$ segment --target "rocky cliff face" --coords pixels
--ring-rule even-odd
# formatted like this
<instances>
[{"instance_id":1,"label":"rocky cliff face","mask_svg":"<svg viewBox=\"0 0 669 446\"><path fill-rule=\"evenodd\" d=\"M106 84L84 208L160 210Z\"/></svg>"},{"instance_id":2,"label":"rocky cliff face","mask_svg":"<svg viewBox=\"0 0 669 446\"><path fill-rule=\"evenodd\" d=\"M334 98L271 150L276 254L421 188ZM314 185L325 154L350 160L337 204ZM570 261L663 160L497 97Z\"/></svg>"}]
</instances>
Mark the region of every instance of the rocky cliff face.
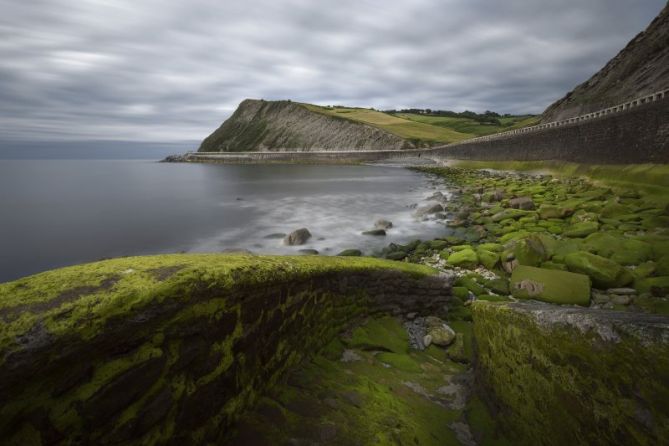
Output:
<instances>
[{"instance_id":1,"label":"rocky cliff face","mask_svg":"<svg viewBox=\"0 0 669 446\"><path fill-rule=\"evenodd\" d=\"M199 152L224 152L278 150L395 150L415 148L413 144L384 130L342 118L332 117L310 111L301 104L288 101L245 100L239 106L232 116L202 142Z\"/></svg>"},{"instance_id":2,"label":"rocky cliff face","mask_svg":"<svg viewBox=\"0 0 669 446\"><path fill-rule=\"evenodd\" d=\"M646 30L638 35L615 57L601 70L592 77L546 109L542 121L547 122L560 120L588 113L619 104L643 95L669 88L669 6L667 6L649 26Z\"/></svg>"}]
</instances>

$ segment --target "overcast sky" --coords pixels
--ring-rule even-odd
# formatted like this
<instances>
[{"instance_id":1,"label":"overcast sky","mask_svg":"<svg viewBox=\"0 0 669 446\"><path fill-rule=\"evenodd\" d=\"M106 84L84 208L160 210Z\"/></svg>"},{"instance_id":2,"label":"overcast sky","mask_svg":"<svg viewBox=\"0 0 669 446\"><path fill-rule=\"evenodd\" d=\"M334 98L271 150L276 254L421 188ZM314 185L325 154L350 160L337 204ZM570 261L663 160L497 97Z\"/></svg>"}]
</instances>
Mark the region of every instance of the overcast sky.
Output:
<instances>
[{"instance_id":1,"label":"overcast sky","mask_svg":"<svg viewBox=\"0 0 669 446\"><path fill-rule=\"evenodd\" d=\"M244 98L286 99L321 104L342 104L382 109L411 107L519 113L537 113L598 70L657 15L667 0L339 0L335 1L283 0L0 0L0 140L20 139L29 140L107 139L155 141L200 140L219 125Z\"/></svg>"}]
</instances>

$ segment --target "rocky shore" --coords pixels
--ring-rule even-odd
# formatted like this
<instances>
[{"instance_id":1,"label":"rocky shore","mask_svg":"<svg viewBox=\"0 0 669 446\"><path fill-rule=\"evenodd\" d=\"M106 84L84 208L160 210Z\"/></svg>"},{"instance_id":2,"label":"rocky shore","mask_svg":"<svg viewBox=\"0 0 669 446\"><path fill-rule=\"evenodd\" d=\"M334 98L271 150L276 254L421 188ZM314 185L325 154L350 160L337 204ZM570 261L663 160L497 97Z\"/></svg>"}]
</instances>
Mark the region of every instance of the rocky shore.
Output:
<instances>
[{"instance_id":1,"label":"rocky shore","mask_svg":"<svg viewBox=\"0 0 669 446\"><path fill-rule=\"evenodd\" d=\"M446 194L439 192L428 198L441 200L451 234L429 242L417 240L407 245L389 245L381 255L386 258L430 265L457 275L454 292L464 303L475 299L499 301L519 299L535 299L557 304L576 304L593 308L662 313L669 313L669 198L659 192L645 193L634 188L607 187L581 178L560 178L547 175L453 168L420 168L419 170L438 177Z\"/></svg>"}]
</instances>

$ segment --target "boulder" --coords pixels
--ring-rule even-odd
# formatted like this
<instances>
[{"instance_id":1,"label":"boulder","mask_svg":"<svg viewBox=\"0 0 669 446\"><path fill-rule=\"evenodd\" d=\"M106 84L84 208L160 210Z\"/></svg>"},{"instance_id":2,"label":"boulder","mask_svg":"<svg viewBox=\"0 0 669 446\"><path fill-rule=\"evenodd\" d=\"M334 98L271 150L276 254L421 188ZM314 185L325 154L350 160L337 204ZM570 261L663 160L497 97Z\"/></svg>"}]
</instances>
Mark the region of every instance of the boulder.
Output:
<instances>
[{"instance_id":1,"label":"boulder","mask_svg":"<svg viewBox=\"0 0 669 446\"><path fill-rule=\"evenodd\" d=\"M514 269L511 279L511 292L514 297L522 299L534 299L559 304L574 304L586 306L589 304L591 287L590 279L586 275L563 271L521 265Z\"/></svg>"},{"instance_id":2,"label":"boulder","mask_svg":"<svg viewBox=\"0 0 669 446\"><path fill-rule=\"evenodd\" d=\"M514 209L531 210L535 209L535 205L531 197L523 196L525 197L519 197L509 200L509 206Z\"/></svg>"},{"instance_id":3,"label":"boulder","mask_svg":"<svg viewBox=\"0 0 669 446\"><path fill-rule=\"evenodd\" d=\"M519 219L526 216L535 214L532 212L519 209L506 209L502 211L497 213L492 216L492 222L499 222L506 219Z\"/></svg>"},{"instance_id":4,"label":"boulder","mask_svg":"<svg viewBox=\"0 0 669 446\"><path fill-rule=\"evenodd\" d=\"M360 250L356 249L346 249L337 254L337 256L362 256L362 252Z\"/></svg>"},{"instance_id":5,"label":"boulder","mask_svg":"<svg viewBox=\"0 0 669 446\"><path fill-rule=\"evenodd\" d=\"M432 316L425 317L425 321L427 328L427 336L430 336L431 343L441 347L447 347L456 339L456 332L442 320Z\"/></svg>"},{"instance_id":6,"label":"boulder","mask_svg":"<svg viewBox=\"0 0 669 446\"><path fill-rule=\"evenodd\" d=\"M389 229L393 227L393 223L387 220L383 219L380 219L376 221L374 225L375 229L381 229L385 230Z\"/></svg>"},{"instance_id":7,"label":"boulder","mask_svg":"<svg viewBox=\"0 0 669 446\"><path fill-rule=\"evenodd\" d=\"M653 254L652 245L646 242L632 239L623 240L622 246L618 245L618 249L612 255L610 259L622 265L637 265L651 259Z\"/></svg>"},{"instance_id":8,"label":"boulder","mask_svg":"<svg viewBox=\"0 0 669 446\"><path fill-rule=\"evenodd\" d=\"M305 255L318 255L319 253L320 252L314 249L300 249L298 252Z\"/></svg>"},{"instance_id":9,"label":"boulder","mask_svg":"<svg viewBox=\"0 0 669 446\"><path fill-rule=\"evenodd\" d=\"M545 220L546 219L557 218L562 219L572 215L574 213L574 209L562 207L550 205L541 205L538 211L540 218Z\"/></svg>"},{"instance_id":10,"label":"boulder","mask_svg":"<svg viewBox=\"0 0 669 446\"><path fill-rule=\"evenodd\" d=\"M595 286L604 289L625 286L633 280L632 276L629 280L625 276L625 269L615 262L607 258L583 251L578 251L565 256L564 261L570 271L585 274L591 278Z\"/></svg>"},{"instance_id":11,"label":"boulder","mask_svg":"<svg viewBox=\"0 0 669 446\"><path fill-rule=\"evenodd\" d=\"M273 234L269 234L263 237L265 239L282 239L287 235L284 233L271 233Z\"/></svg>"},{"instance_id":12,"label":"boulder","mask_svg":"<svg viewBox=\"0 0 669 446\"><path fill-rule=\"evenodd\" d=\"M312 236L307 228L301 228L292 232L284 237L283 242L284 244L289 246L300 245L304 244Z\"/></svg>"},{"instance_id":13,"label":"boulder","mask_svg":"<svg viewBox=\"0 0 669 446\"><path fill-rule=\"evenodd\" d=\"M441 212L445 211L444 210L443 206L440 204L431 204L433 205L429 205L417 208L414 214L417 217L423 217L431 214L435 214Z\"/></svg>"},{"instance_id":14,"label":"boulder","mask_svg":"<svg viewBox=\"0 0 669 446\"><path fill-rule=\"evenodd\" d=\"M383 229L375 229L371 230L362 232L362 235L375 236L386 236L386 231Z\"/></svg>"},{"instance_id":15,"label":"boulder","mask_svg":"<svg viewBox=\"0 0 669 446\"><path fill-rule=\"evenodd\" d=\"M534 236L530 236L511 243L512 247L510 251L505 251L503 256L508 258L508 254L512 253L515 260L517 260L519 265L535 266L539 266L543 261L548 260L549 257L543 244L539 238Z\"/></svg>"},{"instance_id":16,"label":"boulder","mask_svg":"<svg viewBox=\"0 0 669 446\"><path fill-rule=\"evenodd\" d=\"M397 261L402 260L407 257L407 253L403 251L393 251L395 252L388 253L385 257L386 259L393 260Z\"/></svg>"},{"instance_id":17,"label":"boulder","mask_svg":"<svg viewBox=\"0 0 669 446\"><path fill-rule=\"evenodd\" d=\"M572 224L567 230L563 232L563 236L578 238L585 237L599 230L599 223L594 221L583 221Z\"/></svg>"},{"instance_id":18,"label":"boulder","mask_svg":"<svg viewBox=\"0 0 669 446\"><path fill-rule=\"evenodd\" d=\"M467 248L460 251L455 252L449 255L447 261L448 265L455 266L465 268L470 268L478 264L479 259L475 251L471 248Z\"/></svg>"},{"instance_id":19,"label":"boulder","mask_svg":"<svg viewBox=\"0 0 669 446\"><path fill-rule=\"evenodd\" d=\"M476 252L480 263L489 270L491 270L496 266L500 259L499 253L497 253L483 249L478 249Z\"/></svg>"}]
</instances>

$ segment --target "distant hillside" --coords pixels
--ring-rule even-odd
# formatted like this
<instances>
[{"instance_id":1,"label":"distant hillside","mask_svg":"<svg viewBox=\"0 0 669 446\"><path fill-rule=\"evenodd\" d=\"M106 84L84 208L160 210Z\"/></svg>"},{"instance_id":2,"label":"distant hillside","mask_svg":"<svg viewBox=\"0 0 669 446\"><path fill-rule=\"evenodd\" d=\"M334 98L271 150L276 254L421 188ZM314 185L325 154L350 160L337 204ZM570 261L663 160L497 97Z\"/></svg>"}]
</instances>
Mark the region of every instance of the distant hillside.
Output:
<instances>
[{"instance_id":1,"label":"distant hillside","mask_svg":"<svg viewBox=\"0 0 669 446\"><path fill-rule=\"evenodd\" d=\"M412 149L461 141L477 136L499 132L536 123L536 116L501 116L495 124L481 123L469 118L436 116L417 113L402 113L392 114L368 109L337 106L325 107L288 101L248 100L242 102L232 116L202 142L199 151L204 152L224 151L228 152L272 150L389 150Z\"/></svg>"},{"instance_id":2,"label":"distant hillside","mask_svg":"<svg viewBox=\"0 0 669 446\"><path fill-rule=\"evenodd\" d=\"M614 58L606 66L587 81L547 108L542 117L543 122L556 121L592 112L661 90L669 88L669 4L653 21L646 30L638 35Z\"/></svg>"},{"instance_id":3,"label":"distant hillside","mask_svg":"<svg viewBox=\"0 0 669 446\"><path fill-rule=\"evenodd\" d=\"M211 152L220 151L230 152L272 150L395 150L416 148L415 144L385 130L348 119L315 112L305 105L288 101L268 101L248 99L242 102L230 118L201 143L199 151Z\"/></svg>"}]
</instances>

